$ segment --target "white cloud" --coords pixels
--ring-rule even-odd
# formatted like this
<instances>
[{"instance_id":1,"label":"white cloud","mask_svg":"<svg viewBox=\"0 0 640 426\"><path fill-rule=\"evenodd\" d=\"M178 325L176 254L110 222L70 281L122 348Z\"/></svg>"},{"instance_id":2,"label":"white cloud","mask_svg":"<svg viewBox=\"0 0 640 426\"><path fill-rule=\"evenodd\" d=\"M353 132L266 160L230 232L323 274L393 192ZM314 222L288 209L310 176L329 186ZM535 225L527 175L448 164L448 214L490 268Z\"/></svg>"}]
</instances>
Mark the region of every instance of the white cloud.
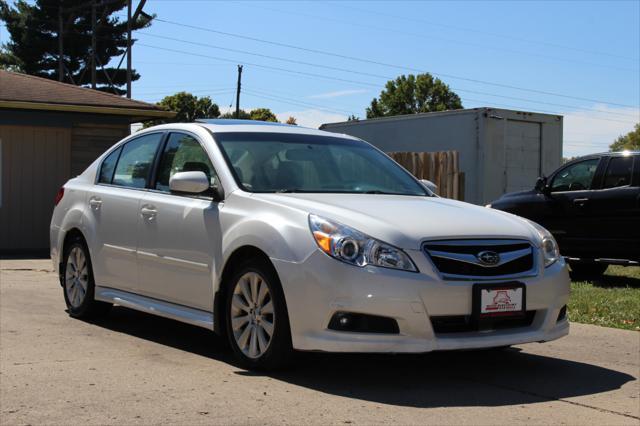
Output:
<instances>
[{"instance_id":1,"label":"white cloud","mask_svg":"<svg viewBox=\"0 0 640 426\"><path fill-rule=\"evenodd\" d=\"M636 122L640 121L640 109L635 108L613 107L602 105L594 105L593 111L583 111L565 112L564 117L563 156L570 157L584 155L597 152L607 151L610 144L619 136L630 132Z\"/></svg>"},{"instance_id":2,"label":"white cloud","mask_svg":"<svg viewBox=\"0 0 640 426\"><path fill-rule=\"evenodd\" d=\"M317 128L322 124L326 123L346 121L348 116L314 109L306 109L308 110L292 111L287 111L279 113L276 113L278 120L284 123L291 116L295 117L298 125L305 127Z\"/></svg>"},{"instance_id":3,"label":"white cloud","mask_svg":"<svg viewBox=\"0 0 640 426\"><path fill-rule=\"evenodd\" d=\"M344 90L328 92L309 96L307 97L314 99L324 99L340 97L366 93L370 91L366 89L351 89L349 90Z\"/></svg>"}]
</instances>

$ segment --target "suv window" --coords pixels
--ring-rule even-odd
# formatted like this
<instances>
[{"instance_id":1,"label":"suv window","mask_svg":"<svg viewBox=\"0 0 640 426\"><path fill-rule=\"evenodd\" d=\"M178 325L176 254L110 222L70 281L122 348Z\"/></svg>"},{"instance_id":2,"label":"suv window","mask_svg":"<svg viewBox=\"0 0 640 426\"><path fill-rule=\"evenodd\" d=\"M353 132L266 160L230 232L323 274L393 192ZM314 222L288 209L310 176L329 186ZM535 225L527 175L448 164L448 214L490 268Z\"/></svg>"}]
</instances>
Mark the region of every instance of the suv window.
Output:
<instances>
[{"instance_id":1,"label":"suv window","mask_svg":"<svg viewBox=\"0 0 640 426\"><path fill-rule=\"evenodd\" d=\"M600 159L595 158L595 159L586 160L569 166L563 169L555 176L551 185L551 192L571 191L586 190L591 189L592 182Z\"/></svg>"},{"instance_id":2,"label":"suv window","mask_svg":"<svg viewBox=\"0 0 640 426\"><path fill-rule=\"evenodd\" d=\"M155 189L167 192L170 192L169 183L170 179L176 172L197 171L203 171L209 180L212 188L217 185L217 176L210 160L206 152L195 138L189 135L181 133L171 133L161 158L156 180Z\"/></svg>"},{"instance_id":3,"label":"suv window","mask_svg":"<svg viewBox=\"0 0 640 426\"><path fill-rule=\"evenodd\" d=\"M145 188L149 178L149 173L151 169L155 155L163 135L160 133L145 135L130 141L125 144L117 164L113 178L112 183L116 185L135 188Z\"/></svg>"},{"instance_id":4,"label":"suv window","mask_svg":"<svg viewBox=\"0 0 640 426\"><path fill-rule=\"evenodd\" d=\"M629 185L631 181L633 161L633 156L627 156L625 157L612 157L609 161L605 174L603 186L603 189L607 188L611 188Z\"/></svg>"},{"instance_id":5,"label":"suv window","mask_svg":"<svg viewBox=\"0 0 640 426\"><path fill-rule=\"evenodd\" d=\"M100 170L99 176L98 183L102 183L111 184L118 159L123 148L120 147L107 156L103 161Z\"/></svg>"}]
</instances>

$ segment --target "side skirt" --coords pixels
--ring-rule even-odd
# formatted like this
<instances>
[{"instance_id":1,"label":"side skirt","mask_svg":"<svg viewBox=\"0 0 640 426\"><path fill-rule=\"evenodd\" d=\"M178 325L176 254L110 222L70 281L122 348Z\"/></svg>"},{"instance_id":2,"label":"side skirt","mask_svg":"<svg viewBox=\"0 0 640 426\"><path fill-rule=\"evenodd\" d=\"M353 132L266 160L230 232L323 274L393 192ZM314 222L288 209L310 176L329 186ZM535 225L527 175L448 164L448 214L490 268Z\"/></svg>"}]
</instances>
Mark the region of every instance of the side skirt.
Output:
<instances>
[{"instance_id":1,"label":"side skirt","mask_svg":"<svg viewBox=\"0 0 640 426\"><path fill-rule=\"evenodd\" d=\"M107 302L128 308L171 319L212 330L214 330L213 317L213 313L163 301L156 299L112 288L95 286L95 299L99 301Z\"/></svg>"}]
</instances>

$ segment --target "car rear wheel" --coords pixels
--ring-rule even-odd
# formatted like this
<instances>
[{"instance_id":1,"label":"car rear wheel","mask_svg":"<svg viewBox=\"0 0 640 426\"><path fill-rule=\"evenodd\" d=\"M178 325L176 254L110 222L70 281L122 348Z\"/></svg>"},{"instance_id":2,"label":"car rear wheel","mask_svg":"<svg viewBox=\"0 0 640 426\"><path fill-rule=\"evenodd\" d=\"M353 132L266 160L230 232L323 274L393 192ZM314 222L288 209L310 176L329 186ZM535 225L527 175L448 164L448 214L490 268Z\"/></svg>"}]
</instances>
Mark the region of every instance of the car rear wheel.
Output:
<instances>
[{"instance_id":1,"label":"car rear wheel","mask_svg":"<svg viewBox=\"0 0 640 426\"><path fill-rule=\"evenodd\" d=\"M596 279L600 278L604 273L609 266L606 264L591 262L570 262L571 272L571 278L575 280Z\"/></svg>"},{"instance_id":2,"label":"car rear wheel","mask_svg":"<svg viewBox=\"0 0 640 426\"><path fill-rule=\"evenodd\" d=\"M273 267L265 261L255 260L243 265L238 269L229 283L226 300L226 326L228 339L233 350L242 365L249 369L273 370L282 367L288 363L293 352L291 342L289 322L283 293L278 279Z\"/></svg>"},{"instance_id":3,"label":"car rear wheel","mask_svg":"<svg viewBox=\"0 0 640 426\"><path fill-rule=\"evenodd\" d=\"M82 238L76 236L65 248L63 262L62 266L61 277L65 300L68 312L70 316L78 318L87 318L99 316L107 313L111 306L110 304L94 300L95 286L91 262L88 250Z\"/></svg>"}]
</instances>

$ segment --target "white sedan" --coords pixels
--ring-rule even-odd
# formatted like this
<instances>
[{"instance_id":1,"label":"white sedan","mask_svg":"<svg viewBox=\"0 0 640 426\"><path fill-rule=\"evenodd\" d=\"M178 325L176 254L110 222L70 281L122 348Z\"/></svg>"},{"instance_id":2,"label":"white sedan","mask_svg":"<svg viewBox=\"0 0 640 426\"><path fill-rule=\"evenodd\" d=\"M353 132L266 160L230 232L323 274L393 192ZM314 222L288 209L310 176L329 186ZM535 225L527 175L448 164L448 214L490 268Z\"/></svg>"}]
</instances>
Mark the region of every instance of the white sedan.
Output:
<instances>
[{"instance_id":1,"label":"white sedan","mask_svg":"<svg viewBox=\"0 0 640 426\"><path fill-rule=\"evenodd\" d=\"M50 227L51 257L58 272L70 316L82 318L103 314L114 304L204 327L226 336L241 363L249 368L274 368L285 364L294 351L369 352L413 352L494 347L556 339L569 333L566 308L569 292L569 274L552 235L534 223L509 214L435 196L425 185L373 146L353 137L293 126L234 120L216 120L198 123L161 125L137 132L112 147L79 176L68 181L58 193Z\"/></svg>"}]
</instances>

